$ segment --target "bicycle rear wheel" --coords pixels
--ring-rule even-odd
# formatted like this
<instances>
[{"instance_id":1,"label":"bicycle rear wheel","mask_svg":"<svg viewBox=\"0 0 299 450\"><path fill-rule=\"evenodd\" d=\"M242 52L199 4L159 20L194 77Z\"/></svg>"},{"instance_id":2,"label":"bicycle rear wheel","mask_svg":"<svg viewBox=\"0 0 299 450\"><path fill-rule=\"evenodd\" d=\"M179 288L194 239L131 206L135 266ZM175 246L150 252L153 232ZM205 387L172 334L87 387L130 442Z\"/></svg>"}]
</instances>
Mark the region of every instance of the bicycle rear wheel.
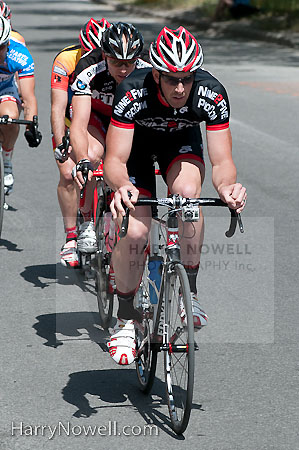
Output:
<instances>
[{"instance_id":1,"label":"bicycle rear wheel","mask_svg":"<svg viewBox=\"0 0 299 450\"><path fill-rule=\"evenodd\" d=\"M168 407L173 430L178 434L182 434L185 430L188 424L192 406L194 378L194 334L193 317L191 307L191 296L188 278L185 270L182 264L174 264L171 272L166 274L165 289L165 319L168 331L167 347L164 352L164 369L166 385ZM185 312L183 318L181 317L182 307Z\"/></svg>"},{"instance_id":2,"label":"bicycle rear wheel","mask_svg":"<svg viewBox=\"0 0 299 450\"><path fill-rule=\"evenodd\" d=\"M157 362L157 345L152 342L152 332L153 330L152 321L148 319L144 319L142 323L142 330L136 328L136 343L137 341L136 350L136 366L137 378L139 382L139 386L141 391L146 394L150 392L154 382Z\"/></svg>"},{"instance_id":3,"label":"bicycle rear wheel","mask_svg":"<svg viewBox=\"0 0 299 450\"><path fill-rule=\"evenodd\" d=\"M4 205L4 166L3 162L2 149L0 149L0 237L1 239L2 227L3 223Z\"/></svg>"},{"instance_id":4,"label":"bicycle rear wheel","mask_svg":"<svg viewBox=\"0 0 299 450\"><path fill-rule=\"evenodd\" d=\"M143 315L143 320L141 326L136 329L136 369L140 390L146 394L150 393L155 377L157 361L157 355L158 349L157 344L153 342L153 313L150 301L150 286L148 266L148 255L146 258L142 279L138 291L136 295L137 301L135 306L140 309Z\"/></svg>"},{"instance_id":5,"label":"bicycle rear wheel","mask_svg":"<svg viewBox=\"0 0 299 450\"><path fill-rule=\"evenodd\" d=\"M106 209L106 192L103 186L99 186L98 199L96 213L95 228L97 241L98 250L97 248L95 269L96 273L96 286L98 307L101 326L105 329L108 329L110 325L113 311L114 293L114 281L110 266L111 258L111 253L107 249L106 242L104 216Z\"/></svg>"}]
</instances>

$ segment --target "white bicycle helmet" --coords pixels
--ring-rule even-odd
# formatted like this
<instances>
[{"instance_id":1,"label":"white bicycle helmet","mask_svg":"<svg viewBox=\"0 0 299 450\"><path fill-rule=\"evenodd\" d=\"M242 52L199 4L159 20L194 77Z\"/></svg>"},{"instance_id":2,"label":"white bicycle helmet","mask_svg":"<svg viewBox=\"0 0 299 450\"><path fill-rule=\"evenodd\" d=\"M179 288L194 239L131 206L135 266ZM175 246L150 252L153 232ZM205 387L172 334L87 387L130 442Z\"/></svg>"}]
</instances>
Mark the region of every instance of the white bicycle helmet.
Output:
<instances>
[{"instance_id":1,"label":"white bicycle helmet","mask_svg":"<svg viewBox=\"0 0 299 450\"><path fill-rule=\"evenodd\" d=\"M0 1L0 15L9 20L11 19L11 11L7 4L3 1Z\"/></svg>"},{"instance_id":2,"label":"white bicycle helmet","mask_svg":"<svg viewBox=\"0 0 299 450\"><path fill-rule=\"evenodd\" d=\"M7 44L10 38L11 26L9 20L8 20L2 16L0 16L0 46L3 45Z\"/></svg>"},{"instance_id":3,"label":"white bicycle helmet","mask_svg":"<svg viewBox=\"0 0 299 450\"><path fill-rule=\"evenodd\" d=\"M202 66L203 58L202 48L193 35L182 26L175 30L164 27L157 37L156 41L151 43L149 55L150 60L154 68L159 71L172 72L191 72Z\"/></svg>"},{"instance_id":4,"label":"white bicycle helmet","mask_svg":"<svg viewBox=\"0 0 299 450\"><path fill-rule=\"evenodd\" d=\"M84 50L89 51L101 47L101 43L102 35L105 30L110 27L110 23L105 19L103 17L100 21L96 21L92 17L83 27L80 32L79 39L82 46Z\"/></svg>"}]
</instances>

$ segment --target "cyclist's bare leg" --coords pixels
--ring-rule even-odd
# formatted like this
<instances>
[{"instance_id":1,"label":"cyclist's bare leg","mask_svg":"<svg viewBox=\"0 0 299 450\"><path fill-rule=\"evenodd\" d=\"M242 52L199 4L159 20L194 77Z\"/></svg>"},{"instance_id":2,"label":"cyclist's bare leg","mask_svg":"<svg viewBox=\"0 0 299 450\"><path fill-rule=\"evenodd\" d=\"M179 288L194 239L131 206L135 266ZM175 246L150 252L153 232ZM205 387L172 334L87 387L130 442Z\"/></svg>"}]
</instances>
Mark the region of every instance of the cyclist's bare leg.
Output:
<instances>
[{"instance_id":1,"label":"cyclist's bare leg","mask_svg":"<svg viewBox=\"0 0 299 450\"><path fill-rule=\"evenodd\" d=\"M11 150L13 149L18 136L19 130L19 125L13 124L9 125L0 125L0 141L2 145L5 150ZM0 116L7 115L13 119L18 119L20 112L20 108L16 102L10 101L4 101L0 103Z\"/></svg>"},{"instance_id":2,"label":"cyclist's bare leg","mask_svg":"<svg viewBox=\"0 0 299 450\"><path fill-rule=\"evenodd\" d=\"M151 222L151 211L150 207L138 206L130 215L128 231L127 236L118 242L112 254L112 261L116 279L117 290L122 293L129 293L134 291L138 286L143 272L144 256L144 251L148 238Z\"/></svg>"},{"instance_id":3,"label":"cyclist's bare leg","mask_svg":"<svg viewBox=\"0 0 299 450\"><path fill-rule=\"evenodd\" d=\"M195 329L199 329L203 326L207 324L208 317L200 307L197 295L197 277L199 269L200 259L200 255L202 246L204 231L204 225L203 216L201 211L200 221L196 222L184 222L180 221L179 225L179 229L181 241L181 259L185 267L189 281L191 293L192 309ZM185 159L174 163L167 175L167 181L171 193L176 193L188 198L199 198L205 173L203 164L197 161ZM180 317L184 317L185 313L184 306L181 305Z\"/></svg>"},{"instance_id":4,"label":"cyclist's bare leg","mask_svg":"<svg viewBox=\"0 0 299 450\"><path fill-rule=\"evenodd\" d=\"M194 198L200 196L201 189L205 174L205 169L203 164L195 160L187 159L174 162L167 175L167 183L171 193L179 194L184 197ZM182 261L185 266L197 266L200 261L200 253L202 246L204 231L204 223L202 211L201 212L200 222L184 222L179 224L181 241L181 257Z\"/></svg>"},{"instance_id":5,"label":"cyclist's bare leg","mask_svg":"<svg viewBox=\"0 0 299 450\"><path fill-rule=\"evenodd\" d=\"M89 125L88 128L88 157L92 164L95 169L97 168L104 153L105 139L99 131L98 129L93 126ZM82 215L88 215L92 210L93 197L93 193L95 186L95 179L93 178L91 182L87 183L85 195L85 199L84 204L81 208Z\"/></svg>"},{"instance_id":6,"label":"cyclist's bare leg","mask_svg":"<svg viewBox=\"0 0 299 450\"><path fill-rule=\"evenodd\" d=\"M72 229L76 226L78 203L78 191L72 177L71 172L75 164L73 160L70 158L63 163L57 161L57 165L60 173L60 177L59 182L57 189L57 194L60 207L64 222L65 229Z\"/></svg>"}]
</instances>

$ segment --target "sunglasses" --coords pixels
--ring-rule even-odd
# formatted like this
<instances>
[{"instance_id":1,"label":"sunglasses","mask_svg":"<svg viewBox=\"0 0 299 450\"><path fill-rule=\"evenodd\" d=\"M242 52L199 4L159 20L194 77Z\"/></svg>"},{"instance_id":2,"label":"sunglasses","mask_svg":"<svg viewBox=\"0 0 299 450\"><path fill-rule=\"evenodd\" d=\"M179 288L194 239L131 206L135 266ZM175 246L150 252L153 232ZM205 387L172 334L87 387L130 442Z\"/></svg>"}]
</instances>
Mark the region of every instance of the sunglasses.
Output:
<instances>
[{"instance_id":1,"label":"sunglasses","mask_svg":"<svg viewBox=\"0 0 299 450\"><path fill-rule=\"evenodd\" d=\"M163 74L161 74L161 78L162 76L163 78L168 85L175 87L180 83L182 83L184 86L189 84L193 83L194 79L194 75L193 74L182 78L178 78L171 76Z\"/></svg>"},{"instance_id":2,"label":"sunglasses","mask_svg":"<svg viewBox=\"0 0 299 450\"><path fill-rule=\"evenodd\" d=\"M135 64L136 63L136 59L126 60L122 60L114 58L112 58L108 57L107 59L112 65L116 67L120 67L124 65L124 66L129 67Z\"/></svg>"}]
</instances>

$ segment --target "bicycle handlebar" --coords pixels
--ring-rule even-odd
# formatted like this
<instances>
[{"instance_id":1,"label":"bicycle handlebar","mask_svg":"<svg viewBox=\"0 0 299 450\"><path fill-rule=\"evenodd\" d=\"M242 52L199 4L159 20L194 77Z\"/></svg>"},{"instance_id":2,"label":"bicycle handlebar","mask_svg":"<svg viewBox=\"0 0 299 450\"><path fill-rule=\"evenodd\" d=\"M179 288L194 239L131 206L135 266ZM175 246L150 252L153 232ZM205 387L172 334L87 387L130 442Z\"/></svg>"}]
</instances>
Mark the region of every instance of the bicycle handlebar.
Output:
<instances>
[{"instance_id":1,"label":"bicycle handlebar","mask_svg":"<svg viewBox=\"0 0 299 450\"><path fill-rule=\"evenodd\" d=\"M171 197L165 198L138 199L134 206L146 205L149 206L164 206L168 207L172 209L180 209L184 206L190 204L201 206L215 206L228 207L230 211L231 215L231 219L229 229L225 233L226 237L231 237L235 234L237 223L239 226L240 232L244 233L243 223L242 222L240 213L236 213L234 209L229 208L227 204L218 198L204 198L200 199L196 198L185 198L175 195ZM119 233L120 239L126 236L128 227L130 210L127 206L125 209L126 214L123 218Z\"/></svg>"},{"instance_id":2,"label":"bicycle handlebar","mask_svg":"<svg viewBox=\"0 0 299 450\"><path fill-rule=\"evenodd\" d=\"M5 116L0 117L0 124L15 124L28 125L32 125L38 127L38 118L37 116L33 116L33 120L15 119L10 118L8 115L3 115Z\"/></svg>"}]
</instances>

